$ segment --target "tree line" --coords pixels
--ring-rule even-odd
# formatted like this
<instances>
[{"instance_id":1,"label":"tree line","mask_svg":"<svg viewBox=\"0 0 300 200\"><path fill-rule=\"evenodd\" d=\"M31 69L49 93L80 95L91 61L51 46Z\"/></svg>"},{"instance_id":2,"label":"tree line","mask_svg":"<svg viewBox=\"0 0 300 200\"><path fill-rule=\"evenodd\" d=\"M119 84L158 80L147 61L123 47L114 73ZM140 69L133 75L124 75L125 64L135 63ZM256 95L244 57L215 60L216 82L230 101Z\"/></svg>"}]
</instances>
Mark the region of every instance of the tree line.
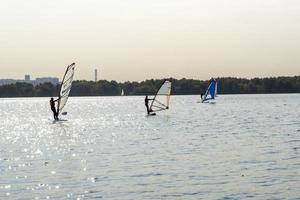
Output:
<instances>
[{"instance_id":1,"label":"tree line","mask_svg":"<svg viewBox=\"0 0 300 200\"><path fill-rule=\"evenodd\" d=\"M300 76L295 76L293 77L283 77L261 78L257 78L249 79L228 77L220 78L216 78L218 85L218 94L251 94L274 93L300 93ZM101 80L97 82L92 81L78 80L73 82L72 89L70 95L73 96L119 96L123 88L125 95L153 95L163 82L163 79L151 79L140 82L128 82L119 83L115 81L111 81ZM14 84L0 86L0 97L44 97L57 96L61 85L53 85L50 83L45 83L34 86L32 84L19 82ZM204 93L209 83L209 80L204 81L191 79L177 79L171 78L172 84L172 95L188 95Z\"/></svg>"}]
</instances>

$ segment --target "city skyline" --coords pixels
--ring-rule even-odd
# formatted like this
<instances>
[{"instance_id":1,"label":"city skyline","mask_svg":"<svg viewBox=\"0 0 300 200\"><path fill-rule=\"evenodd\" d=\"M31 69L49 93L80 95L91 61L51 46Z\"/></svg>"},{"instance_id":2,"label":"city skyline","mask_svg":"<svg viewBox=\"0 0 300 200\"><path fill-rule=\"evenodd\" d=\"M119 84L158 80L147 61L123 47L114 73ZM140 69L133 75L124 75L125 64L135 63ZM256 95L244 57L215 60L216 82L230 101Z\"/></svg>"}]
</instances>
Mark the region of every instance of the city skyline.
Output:
<instances>
[{"instance_id":1,"label":"city skyline","mask_svg":"<svg viewBox=\"0 0 300 200\"><path fill-rule=\"evenodd\" d=\"M48 1L42 0L29 0L25 2L19 0L3 1L0 7L0 79L9 78L19 79L28 73L34 77L57 76L61 80L67 65L76 62L75 80L94 80L94 69L98 69L98 79L125 81L140 81L153 78L189 78L206 80L212 77L239 77L244 78L300 75L300 61L298 54L300 43L300 2L295 0L276 0L265 2L258 0L214 0L210 1L192 0L187 3L180 0L146 1L130 0L126 1L116 0L107 1L97 0L59 0Z\"/></svg>"},{"instance_id":2,"label":"city skyline","mask_svg":"<svg viewBox=\"0 0 300 200\"><path fill-rule=\"evenodd\" d=\"M91 81L95 82L103 80L112 81L122 82L131 81L139 81L137 82L153 79L162 79L166 78L166 79L170 78L181 79L189 79L206 81L210 80L212 78L231 78L229 77L245 79L262 78L270 78L287 77L291 77L300 76L298 75L279 75L281 74L270 76L255 76L251 77L241 76L213 76L205 78L200 79L202 78L184 77L174 77L170 76L154 77L149 77L144 79L138 80L124 80L110 79L102 78L101 77L99 79L97 74L97 79L95 79L95 72L94 70L92 75L91 73L91 77L87 79L77 79L76 76L74 80L82 81L80 80L87 81ZM30 81L34 81L38 79L56 79L59 81L61 81L63 77L63 74L61 77L48 75L42 76L32 76L29 74L24 74L23 77L0 77L0 81L5 80L12 80L20 82L26 82L26 76L29 75L30 77Z\"/></svg>"},{"instance_id":3,"label":"city skyline","mask_svg":"<svg viewBox=\"0 0 300 200\"><path fill-rule=\"evenodd\" d=\"M18 79L10 78L0 79L0 86L6 85L13 84L20 82L25 83L29 83L33 85L37 85L48 82L48 83L55 85L59 84L59 78L55 77L36 77L35 79L31 79L33 78L28 74L25 74L24 77L24 79Z\"/></svg>"}]
</instances>

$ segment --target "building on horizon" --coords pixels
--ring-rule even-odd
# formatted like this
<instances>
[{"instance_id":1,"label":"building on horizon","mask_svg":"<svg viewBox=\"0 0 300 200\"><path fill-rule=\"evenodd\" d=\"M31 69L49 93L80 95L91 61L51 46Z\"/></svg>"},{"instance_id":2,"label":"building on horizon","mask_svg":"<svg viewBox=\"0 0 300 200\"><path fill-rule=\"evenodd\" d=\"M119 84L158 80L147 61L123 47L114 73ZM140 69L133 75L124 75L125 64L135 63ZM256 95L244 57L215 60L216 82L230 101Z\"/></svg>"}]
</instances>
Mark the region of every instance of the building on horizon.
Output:
<instances>
[{"instance_id":1,"label":"building on horizon","mask_svg":"<svg viewBox=\"0 0 300 200\"><path fill-rule=\"evenodd\" d=\"M30 81L30 75L26 74L28 75L25 75L25 80L26 82Z\"/></svg>"},{"instance_id":2,"label":"building on horizon","mask_svg":"<svg viewBox=\"0 0 300 200\"><path fill-rule=\"evenodd\" d=\"M30 80L30 75L26 74L28 75L25 75L25 79L24 80L8 79L0 79L0 86L12 84L24 82L22 83L28 83L34 85L34 86L48 82L55 86L58 84L59 84L59 79L55 77L46 77L36 78L36 80Z\"/></svg>"},{"instance_id":3,"label":"building on horizon","mask_svg":"<svg viewBox=\"0 0 300 200\"><path fill-rule=\"evenodd\" d=\"M95 78L95 82L99 81L98 80L98 72L96 68L94 71Z\"/></svg>"},{"instance_id":4,"label":"building on horizon","mask_svg":"<svg viewBox=\"0 0 300 200\"><path fill-rule=\"evenodd\" d=\"M17 81L18 80L10 79L0 79L0 86L4 85L15 84Z\"/></svg>"},{"instance_id":5,"label":"building on horizon","mask_svg":"<svg viewBox=\"0 0 300 200\"><path fill-rule=\"evenodd\" d=\"M59 79L55 77L43 77L41 78L36 78L35 83L32 85L37 85L48 82L49 83L53 84L51 85L55 85L59 84Z\"/></svg>"}]
</instances>

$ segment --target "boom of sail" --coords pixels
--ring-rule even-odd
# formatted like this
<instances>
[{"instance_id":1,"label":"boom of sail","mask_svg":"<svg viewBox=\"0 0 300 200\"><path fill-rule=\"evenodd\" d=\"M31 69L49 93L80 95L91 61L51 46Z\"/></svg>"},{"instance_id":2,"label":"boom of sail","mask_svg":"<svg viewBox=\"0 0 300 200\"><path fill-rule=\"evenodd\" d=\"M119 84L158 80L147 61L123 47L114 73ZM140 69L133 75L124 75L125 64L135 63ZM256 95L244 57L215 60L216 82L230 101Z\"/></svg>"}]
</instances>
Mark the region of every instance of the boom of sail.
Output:
<instances>
[{"instance_id":1,"label":"boom of sail","mask_svg":"<svg viewBox=\"0 0 300 200\"><path fill-rule=\"evenodd\" d=\"M210 100L214 100L216 96L217 92L217 82L216 80L212 78L210 81L210 83L205 93L202 98L202 103L206 102Z\"/></svg>"},{"instance_id":2,"label":"boom of sail","mask_svg":"<svg viewBox=\"0 0 300 200\"><path fill-rule=\"evenodd\" d=\"M72 64L68 66L65 73L62 81L60 90L59 95L58 107L57 110L58 114L61 114L63 109L66 104L70 93L73 80L75 68L75 63L72 63Z\"/></svg>"},{"instance_id":3,"label":"boom of sail","mask_svg":"<svg viewBox=\"0 0 300 200\"><path fill-rule=\"evenodd\" d=\"M153 112L161 111L165 110L169 108L170 97L171 93L171 85L172 85L170 81L169 80L165 80L162 84L161 86L158 90L151 103L150 107L150 111Z\"/></svg>"}]
</instances>

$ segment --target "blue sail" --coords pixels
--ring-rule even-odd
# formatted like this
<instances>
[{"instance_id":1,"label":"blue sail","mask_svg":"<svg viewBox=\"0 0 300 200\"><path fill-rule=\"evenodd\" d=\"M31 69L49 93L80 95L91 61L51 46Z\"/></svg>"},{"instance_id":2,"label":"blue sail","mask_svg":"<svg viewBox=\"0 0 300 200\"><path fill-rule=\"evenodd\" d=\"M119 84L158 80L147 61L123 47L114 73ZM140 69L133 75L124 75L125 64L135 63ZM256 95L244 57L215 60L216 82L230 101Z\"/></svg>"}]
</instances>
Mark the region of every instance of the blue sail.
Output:
<instances>
[{"instance_id":1,"label":"blue sail","mask_svg":"<svg viewBox=\"0 0 300 200\"><path fill-rule=\"evenodd\" d=\"M217 82L216 80L212 78L210 81L210 83L207 90L206 91L206 92L202 98L202 102L206 102L205 101L216 99L215 98L217 91Z\"/></svg>"}]
</instances>

